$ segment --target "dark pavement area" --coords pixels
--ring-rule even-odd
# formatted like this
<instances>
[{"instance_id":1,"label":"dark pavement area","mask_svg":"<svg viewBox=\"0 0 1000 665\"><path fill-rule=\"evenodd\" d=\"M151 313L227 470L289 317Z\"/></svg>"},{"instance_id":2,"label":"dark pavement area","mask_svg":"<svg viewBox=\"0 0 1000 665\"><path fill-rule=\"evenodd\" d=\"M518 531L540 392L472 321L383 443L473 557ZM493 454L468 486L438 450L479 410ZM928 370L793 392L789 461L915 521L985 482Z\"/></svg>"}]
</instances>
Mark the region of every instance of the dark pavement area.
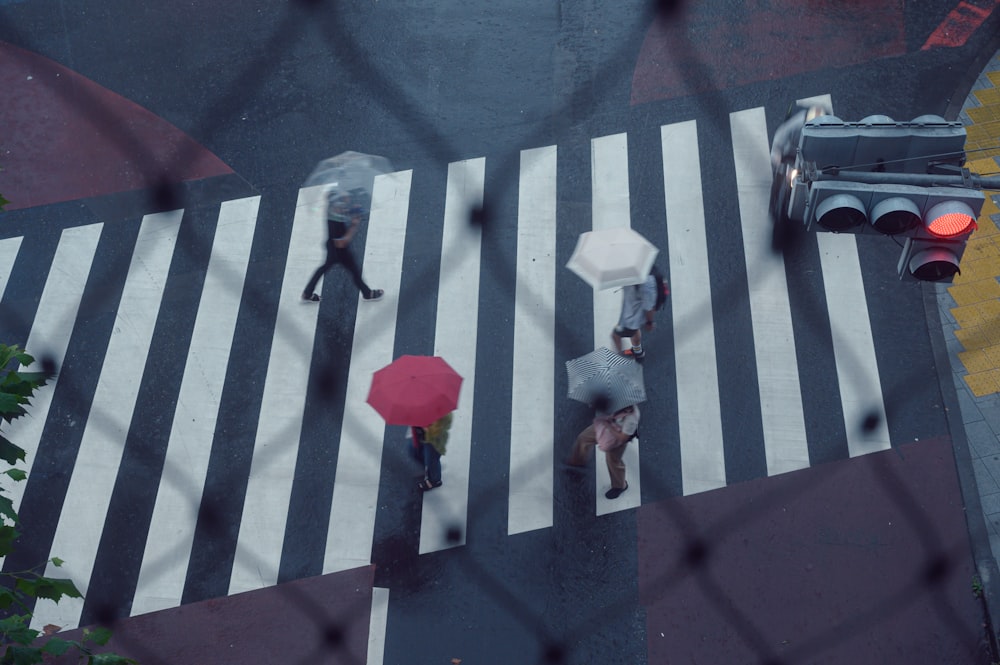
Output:
<instances>
[{"instance_id":1,"label":"dark pavement area","mask_svg":"<svg viewBox=\"0 0 1000 665\"><path fill-rule=\"evenodd\" d=\"M725 489L640 507L638 517L640 600L646 612L649 663L899 663L936 665L990 663L981 602L973 591L975 575L951 445L946 438L903 445L890 450L775 477L745 482Z\"/></svg>"}]
</instances>

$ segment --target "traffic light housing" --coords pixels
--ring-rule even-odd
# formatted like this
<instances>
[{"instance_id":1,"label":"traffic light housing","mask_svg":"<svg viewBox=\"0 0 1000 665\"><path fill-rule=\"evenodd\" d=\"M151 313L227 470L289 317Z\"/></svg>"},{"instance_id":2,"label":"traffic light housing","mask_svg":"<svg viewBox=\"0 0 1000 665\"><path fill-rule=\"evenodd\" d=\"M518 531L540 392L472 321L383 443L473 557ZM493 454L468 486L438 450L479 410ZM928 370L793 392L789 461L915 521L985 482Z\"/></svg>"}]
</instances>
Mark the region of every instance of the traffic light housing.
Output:
<instances>
[{"instance_id":1,"label":"traffic light housing","mask_svg":"<svg viewBox=\"0 0 1000 665\"><path fill-rule=\"evenodd\" d=\"M775 174L777 198L771 205L781 218L800 220L810 229L843 233L890 235L904 240L897 268L900 278L933 281L950 280L959 270L959 264L968 238L972 233L986 197L963 168L966 131L961 122L949 122L938 116L922 116L910 122L897 122L885 116L870 116L859 122L845 122L833 116L821 116L804 124L795 163Z\"/></svg>"},{"instance_id":2,"label":"traffic light housing","mask_svg":"<svg viewBox=\"0 0 1000 665\"><path fill-rule=\"evenodd\" d=\"M901 278L935 281L950 280L959 270L959 263L969 236L976 228L976 222L986 197L980 190L957 187L926 187L898 184L887 185L835 180L820 180L812 182L804 215L808 227L814 224L829 232L872 233L906 237L897 269Z\"/></svg>"}]
</instances>

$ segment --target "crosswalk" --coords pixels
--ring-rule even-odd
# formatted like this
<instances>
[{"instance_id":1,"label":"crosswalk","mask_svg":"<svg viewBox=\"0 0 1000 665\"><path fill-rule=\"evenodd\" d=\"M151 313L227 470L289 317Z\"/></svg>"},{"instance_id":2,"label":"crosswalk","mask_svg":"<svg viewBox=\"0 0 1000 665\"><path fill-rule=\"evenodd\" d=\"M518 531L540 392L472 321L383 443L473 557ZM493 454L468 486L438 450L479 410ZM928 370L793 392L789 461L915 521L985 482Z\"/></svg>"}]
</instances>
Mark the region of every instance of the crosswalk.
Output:
<instances>
[{"instance_id":1,"label":"crosswalk","mask_svg":"<svg viewBox=\"0 0 1000 665\"><path fill-rule=\"evenodd\" d=\"M128 245L120 241L125 224L69 223L58 241L35 309L8 297L0 305L32 321L26 339L10 339L65 369L35 400L31 416L11 425L8 436L28 451L29 482L5 487L18 508L36 486L56 510L50 535L36 544L41 554L66 560L46 574L71 577L85 595L106 548L116 547L105 516L125 512L120 521L142 531L139 564L126 582L129 612L134 615L186 603L206 494L226 491L210 487L212 459L237 448L218 424L227 389L259 400L252 443L238 443L248 454L240 514L227 526L235 542L220 585L229 595L281 582L289 513L305 446L328 446L336 461L315 529L326 533L319 572L330 574L372 562L376 519L390 519L377 509L385 457L394 453L401 430L387 427L364 402L372 372L391 362L401 336L401 287L412 275L407 238L429 224L440 227L439 282L420 285L423 296L434 304L432 353L443 356L465 378L444 464L445 485L422 499L419 554L465 545L474 455L485 445L509 445L506 532L511 535L552 527L557 497L556 468L576 432L562 431L560 416L567 408L558 359L562 345L605 346L618 315L620 293L596 292L589 304L559 297L567 282L561 241L583 231L633 224L629 134L620 133L591 138L588 164L565 165L558 145L522 149L510 222L516 255L507 288L513 301L512 320L499 320L480 306L484 248L483 227L468 223L468 212L488 199L487 157L449 163L442 191L423 194L444 199L442 219L428 220L414 208L414 172L408 169L377 178L364 248L363 272L387 294L378 304L357 300L340 431L306 434L305 415L316 386L315 352L324 335L318 308L300 303L301 287L320 258L324 231L316 187L299 191L275 307L251 309L245 296L254 268L251 258L261 202L256 196L221 203L207 257L190 280L190 252L179 239L190 220L182 209L145 215ZM742 233L754 364L762 439L734 441L725 436L726 413L720 391L733 361L717 343L716 327L737 325L713 313L712 230L721 224L707 218L697 119L662 125L653 139L662 168L663 206L656 219L643 219L640 231L666 242L660 256L673 293L657 324L671 331L674 349L656 348L662 358L647 365L650 409L676 419L676 441L646 429L625 455L630 490L614 501L603 498L609 482L604 464L596 464L594 516L636 508L659 470L642 466L649 447L676 446L682 485L670 491L685 495L721 488L731 481L726 452L736 446L761 448L768 476L810 466L810 452L802 385L818 379L837 387L851 457L890 446L872 328L855 236L816 236L837 376L818 377L797 362L794 317L784 260L770 248L768 135L763 107L730 113L731 154L740 219L725 223ZM476 375L484 356L495 360L496 334L511 340L510 403L480 403L476 385L496 378ZM126 253L120 296L88 311L88 292L109 288L95 278L99 246ZM565 167L590 175L590 217L571 224L561 212L560 174ZM179 384L168 392L146 373L164 333L183 338ZM251 358L232 351L243 320L269 311L274 333ZM87 617L84 601L38 602L34 623L74 627ZM50 448L75 444L51 439L66 430L79 432L72 467L31 474L31 465ZM101 357L93 399L74 399L73 357ZM0 299L17 271L24 238L0 238ZM262 384L226 385L234 365L265 364ZM83 320L114 318L103 340L77 333ZM564 333L593 316L593 339L567 340ZM125 492L130 468L154 474L158 480ZM185 319L173 313L175 291L198 300ZM170 406L152 416L143 410L142 391L155 391L155 401ZM494 437L476 428L486 414L505 425ZM163 434L160 440L140 440L134 433L140 422ZM676 392L676 404L655 403L665 387ZM873 412L880 416L872 429L856 425ZM428 261L422 249L417 271Z\"/></svg>"}]
</instances>

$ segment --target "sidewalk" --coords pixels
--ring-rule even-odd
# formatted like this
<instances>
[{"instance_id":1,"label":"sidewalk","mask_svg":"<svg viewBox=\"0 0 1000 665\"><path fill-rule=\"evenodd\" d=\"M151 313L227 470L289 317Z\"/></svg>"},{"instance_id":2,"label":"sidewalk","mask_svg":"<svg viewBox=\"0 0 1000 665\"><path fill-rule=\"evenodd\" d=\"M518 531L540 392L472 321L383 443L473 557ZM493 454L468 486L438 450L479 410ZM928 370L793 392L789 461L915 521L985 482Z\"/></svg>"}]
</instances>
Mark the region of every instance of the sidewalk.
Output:
<instances>
[{"instance_id":1,"label":"sidewalk","mask_svg":"<svg viewBox=\"0 0 1000 665\"><path fill-rule=\"evenodd\" d=\"M949 380L945 368L950 367L958 399L957 412L952 414L952 432L965 430L966 442L955 441L956 454L975 561L990 617L994 642L1000 633L1000 496L1000 213L998 192L986 192L987 196L979 221L979 227L970 240L961 263L961 272L951 285L935 285L937 304L945 340L947 360L939 358L943 381ZM959 117L967 127L967 166L973 172L985 175L1000 174L1000 55L998 51L987 64L966 99Z\"/></svg>"}]
</instances>

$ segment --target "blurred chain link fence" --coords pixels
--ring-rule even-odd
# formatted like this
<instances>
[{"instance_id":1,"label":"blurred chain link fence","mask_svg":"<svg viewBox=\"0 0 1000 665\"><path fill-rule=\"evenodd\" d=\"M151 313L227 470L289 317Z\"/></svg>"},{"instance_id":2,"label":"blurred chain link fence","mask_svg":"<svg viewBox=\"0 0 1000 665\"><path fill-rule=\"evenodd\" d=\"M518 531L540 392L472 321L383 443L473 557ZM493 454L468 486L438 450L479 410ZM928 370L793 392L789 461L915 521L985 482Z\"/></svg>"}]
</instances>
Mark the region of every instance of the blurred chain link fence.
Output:
<instances>
[{"instance_id":1,"label":"blurred chain link fence","mask_svg":"<svg viewBox=\"0 0 1000 665\"><path fill-rule=\"evenodd\" d=\"M793 500L803 488L783 489L712 524L696 524L678 501L663 501L663 510L687 539L667 573L650 583L644 593L668 598L683 580L694 578L715 610L729 622L731 631L755 652L754 662L769 665L807 662L878 619L903 611L918 599L929 599L938 616L960 642L979 645L983 651L969 656L982 659L989 647L985 629L979 638L944 592L958 571L966 569L965 551L942 543L912 494L893 469L885 465L880 480L885 500L898 507L920 538L925 565L904 592L888 598L865 615L849 617L823 631L821 637L783 650L776 647L750 610L731 603L714 558L720 540L736 526L770 506ZM193 136L210 136L232 119L254 94L256 83L275 71L281 61L273 54L291 51L304 30L319 30L339 67L372 93L372 102L413 121L412 133L426 152L443 165L456 160L463 152L416 105L401 86L365 55L364 48L338 18L339 4L317 0L291 1L283 20L274 26L268 39L256 47L230 85L208 105L199 125L188 130ZM609 614L630 615L639 601L629 594L607 600L587 622L552 629L552 619L543 615L510 588L504 575L478 558L473 547L452 550L453 561L478 582L497 610L507 615L536 637L541 664L592 662L575 648L580 637L600 630ZM315 623L317 640L301 663L366 663L366 655L352 650L346 637L361 624L367 626L370 610L366 599L334 613L288 584L278 588L301 610L302 620ZM101 127L130 153L143 154L145 148L128 127L113 124L98 101L81 94L70 100L93 126ZM152 159L138 162L148 181L160 183L149 191L151 210L172 210L185 207L183 189L162 176L161 166ZM213 507L201 501L200 487L192 487L184 468L163 468L164 477L194 497L187 512L228 539L221 515L212 515ZM341 374L333 367L314 367L314 388L322 401L342 396ZM684 10L680 0L653 2L638 23L681 20ZM580 116L594 91L589 82L568 94L554 116ZM506 485L479 490L469 507L470 516L487 512L490 506L506 498ZM482 227L485 236L499 221L488 203L468 210L469 223ZM156 653L143 643L120 643L147 665L173 662L169 654ZM501 164L499 188L516 192L518 166L516 153ZM622 75L619 63L635 46L624 42L619 53L594 75L594 81ZM720 95L705 95L707 121L724 122L726 105ZM400 454L375 461L396 477L408 477L412 471ZM123 608L110 605L97 608L98 623L115 628ZM513 284L516 266L501 264L497 283ZM880 423L876 407L857 427L872 432ZM118 293L108 293L105 301L91 300L92 307L113 310ZM557 321L556 339L569 340L580 334ZM463 525L455 525L448 533L449 545L464 541ZM406 576L406 566L416 561L415 551L398 563L394 575ZM544 126L530 145L543 145L550 138ZM413 279L421 283L437 282L435 270ZM283 431L277 440L296 441L300 431ZM193 253L205 250L178 243L175 251ZM400 309L420 308L423 303L400 300ZM709 70L688 69L692 77L710 77ZM109 270L128 271L127 258ZM267 298L266 294L246 291L243 298ZM167 567L171 558L185 553L171 551L161 564ZM292 342L311 349L310 339L297 339ZM20 315L17 311L3 311L9 322ZM826 326L825 315L811 321L818 327ZM487 659L469 655L467 662L491 662ZM181 163L193 156L183 152L175 158ZM678 43L673 48L690 51L690 44ZM347 410L345 420L363 417ZM91 413L90 419L101 419L109 414ZM57 553L70 560L73 552ZM233 274L235 285L243 281Z\"/></svg>"}]
</instances>

